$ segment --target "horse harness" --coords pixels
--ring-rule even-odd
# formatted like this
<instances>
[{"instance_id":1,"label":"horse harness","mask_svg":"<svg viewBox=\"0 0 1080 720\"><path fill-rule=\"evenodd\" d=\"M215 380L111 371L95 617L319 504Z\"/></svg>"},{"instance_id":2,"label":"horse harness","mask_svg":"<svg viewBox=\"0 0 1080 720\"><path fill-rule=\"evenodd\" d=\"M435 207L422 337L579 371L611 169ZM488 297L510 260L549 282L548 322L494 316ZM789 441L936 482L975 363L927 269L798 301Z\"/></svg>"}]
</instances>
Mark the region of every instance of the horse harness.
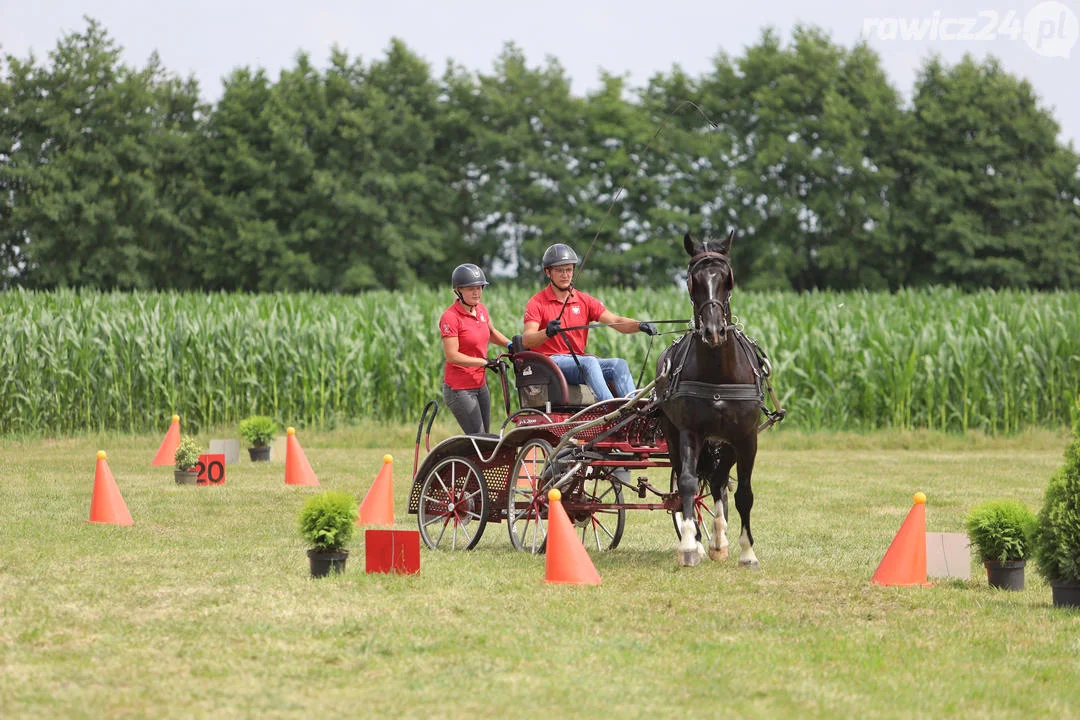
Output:
<instances>
[{"instance_id":1,"label":"horse harness","mask_svg":"<svg viewBox=\"0 0 1080 720\"><path fill-rule=\"evenodd\" d=\"M756 378L753 383L715 384L681 379L681 375L695 334L689 334L677 341L673 349L673 354L659 375L669 377L666 388L658 389L656 398L659 404L679 398L694 398L708 401L715 404L726 401L756 401L767 418L758 428L759 433L784 419L787 411L781 407L769 380L771 373L771 364L766 354L755 341L745 335L737 325L729 324L724 330L734 333L734 340L750 362ZM764 401L766 389L776 410L771 412Z\"/></svg>"}]
</instances>

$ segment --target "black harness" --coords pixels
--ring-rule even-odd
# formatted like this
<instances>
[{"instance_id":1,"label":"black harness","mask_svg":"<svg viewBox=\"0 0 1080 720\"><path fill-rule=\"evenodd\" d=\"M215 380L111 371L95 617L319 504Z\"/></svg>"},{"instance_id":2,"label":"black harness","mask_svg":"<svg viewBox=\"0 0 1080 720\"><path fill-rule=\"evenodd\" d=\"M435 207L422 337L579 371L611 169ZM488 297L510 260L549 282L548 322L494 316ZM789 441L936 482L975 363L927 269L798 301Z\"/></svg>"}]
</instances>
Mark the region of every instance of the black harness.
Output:
<instances>
[{"instance_id":1,"label":"black harness","mask_svg":"<svg viewBox=\"0 0 1080 720\"><path fill-rule=\"evenodd\" d=\"M727 325L727 331L733 333L733 339L751 362L751 366L755 374L754 383L717 384L686 380L682 379L681 374L696 334L685 336L674 345L670 366L669 384L663 396L659 398L661 402L681 398L693 398L706 400L716 404L725 401L756 401L764 407L764 395L763 378L768 376L767 366L759 360L760 349L734 325Z\"/></svg>"}]
</instances>

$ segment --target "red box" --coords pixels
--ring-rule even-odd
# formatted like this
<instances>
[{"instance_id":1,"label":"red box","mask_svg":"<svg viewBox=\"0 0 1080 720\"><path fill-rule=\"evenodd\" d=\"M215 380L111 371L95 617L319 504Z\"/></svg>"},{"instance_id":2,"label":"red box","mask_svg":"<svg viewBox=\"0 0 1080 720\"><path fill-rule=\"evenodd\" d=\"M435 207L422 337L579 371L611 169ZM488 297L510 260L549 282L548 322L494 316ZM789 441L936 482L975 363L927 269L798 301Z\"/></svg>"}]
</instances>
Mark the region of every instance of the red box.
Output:
<instances>
[{"instance_id":1,"label":"red box","mask_svg":"<svg viewBox=\"0 0 1080 720\"><path fill-rule=\"evenodd\" d=\"M368 529L365 534L366 573L384 573L417 574L420 568L419 532L415 530L402 530Z\"/></svg>"}]
</instances>

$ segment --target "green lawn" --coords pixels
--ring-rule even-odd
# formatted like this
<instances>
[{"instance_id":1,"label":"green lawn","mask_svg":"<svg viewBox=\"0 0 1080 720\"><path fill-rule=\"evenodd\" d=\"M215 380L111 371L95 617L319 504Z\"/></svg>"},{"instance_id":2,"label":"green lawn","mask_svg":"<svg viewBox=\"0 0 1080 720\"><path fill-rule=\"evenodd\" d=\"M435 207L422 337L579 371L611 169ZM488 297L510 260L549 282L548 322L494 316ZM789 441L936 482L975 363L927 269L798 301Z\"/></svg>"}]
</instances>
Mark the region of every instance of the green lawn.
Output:
<instances>
[{"instance_id":1,"label":"green lawn","mask_svg":"<svg viewBox=\"0 0 1080 720\"><path fill-rule=\"evenodd\" d=\"M0 459L0 717L563 717L1067 717L1080 713L1080 614L1052 608L1050 590L1029 565L1025 592L992 591L975 562L971 582L944 581L931 588L878 588L868 580L911 506L914 491L926 492L928 531L962 532L964 512L985 498L1017 498L1037 510L1048 477L1062 462L1065 433L1037 433L1006 439L925 434L801 435L783 431L764 434L757 464L753 521L761 570L742 571L734 560L678 569L670 516L659 512L630 513L621 547L593 557L603 585L583 588L545 585L543 558L513 552L503 524L491 524L476 551L452 553L423 552L419 576L366 575L362 531L354 538L346 574L313 582L296 525L297 510L317 488L285 486L284 463L232 465L224 487L198 488L175 486L171 468L149 467L161 436L2 441ZM323 487L365 494L387 452L393 453L397 526L415 529L415 517L406 514L415 428L370 426L298 435ZM97 449L108 450L108 461L135 522L128 528L87 523ZM728 537L737 545L738 521L734 511Z\"/></svg>"}]
</instances>

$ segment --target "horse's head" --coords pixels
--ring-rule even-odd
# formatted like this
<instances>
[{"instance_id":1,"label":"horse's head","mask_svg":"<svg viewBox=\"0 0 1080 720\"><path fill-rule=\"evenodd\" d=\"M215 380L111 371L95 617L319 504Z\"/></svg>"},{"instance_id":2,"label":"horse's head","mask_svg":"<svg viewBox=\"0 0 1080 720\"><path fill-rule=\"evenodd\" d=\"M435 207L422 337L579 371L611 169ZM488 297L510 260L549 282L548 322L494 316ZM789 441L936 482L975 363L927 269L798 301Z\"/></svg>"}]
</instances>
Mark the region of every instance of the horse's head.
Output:
<instances>
[{"instance_id":1,"label":"horse's head","mask_svg":"<svg viewBox=\"0 0 1080 720\"><path fill-rule=\"evenodd\" d=\"M684 238L684 246L690 257L687 279L687 286L694 308L694 321L695 331L706 345L715 349L727 339L727 330L731 324L730 295L734 287L734 279L729 257L730 246L734 235L733 230L724 240L695 242L687 232Z\"/></svg>"}]
</instances>

